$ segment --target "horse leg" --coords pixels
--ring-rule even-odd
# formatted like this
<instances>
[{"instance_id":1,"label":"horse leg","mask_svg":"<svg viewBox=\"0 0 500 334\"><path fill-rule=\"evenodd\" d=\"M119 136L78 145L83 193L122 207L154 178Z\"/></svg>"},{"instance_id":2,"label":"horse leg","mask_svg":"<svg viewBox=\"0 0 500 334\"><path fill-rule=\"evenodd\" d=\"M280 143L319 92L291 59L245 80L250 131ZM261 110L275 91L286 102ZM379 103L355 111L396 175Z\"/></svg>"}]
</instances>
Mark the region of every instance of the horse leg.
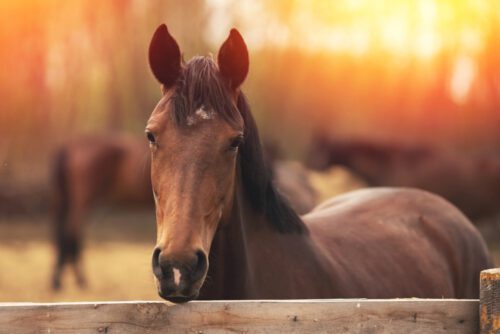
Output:
<instances>
[{"instance_id":1,"label":"horse leg","mask_svg":"<svg viewBox=\"0 0 500 334\"><path fill-rule=\"evenodd\" d=\"M52 277L52 289L56 291L61 289L62 285L61 280L65 265L67 261L67 256L64 238L64 231L60 230L65 227L59 226L56 231L56 250L57 254Z\"/></svg>"},{"instance_id":2,"label":"horse leg","mask_svg":"<svg viewBox=\"0 0 500 334\"><path fill-rule=\"evenodd\" d=\"M60 290L62 287L62 278L66 265L75 268L75 274L77 277L77 282L80 287L85 286L85 279L83 275L82 270L80 267L81 248L80 224L80 219L68 219L67 223L61 230L57 231L57 257L53 273L52 282L52 286L53 290Z\"/></svg>"},{"instance_id":3,"label":"horse leg","mask_svg":"<svg viewBox=\"0 0 500 334\"><path fill-rule=\"evenodd\" d=\"M62 278L66 265L72 265L79 259L80 255L81 242L79 234L79 227L81 218L78 210L72 210L69 214L63 225L60 225L56 232L56 238L57 256L52 281L52 286L53 290L60 290L62 287Z\"/></svg>"},{"instance_id":4,"label":"horse leg","mask_svg":"<svg viewBox=\"0 0 500 334\"><path fill-rule=\"evenodd\" d=\"M81 260L78 260L72 263L73 267L73 270L76 278L76 282L79 287L79 288L83 289L87 287L87 281L86 277L84 273L82 262Z\"/></svg>"},{"instance_id":5,"label":"horse leg","mask_svg":"<svg viewBox=\"0 0 500 334\"><path fill-rule=\"evenodd\" d=\"M82 261L82 253L83 229L86 222L87 213L90 203L90 198L80 198L75 204L75 209L73 212L74 215L70 227L68 231L66 249L68 253L68 265L70 265L75 276L78 287L85 288L87 284L87 281L84 273Z\"/></svg>"},{"instance_id":6,"label":"horse leg","mask_svg":"<svg viewBox=\"0 0 500 334\"><path fill-rule=\"evenodd\" d=\"M70 214L70 197L68 185L68 155L66 150L62 149L56 154L53 168L54 196L54 224L53 228L55 248L56 248L56 258L52 278L52 290L61 290L61 279L66 259L66 255L64 245L64 232L67 227Z\"/></svg>"},{"instance_id":7,"label":"horse leg","mask_svg":"<svg viewBox=\"0 0 500 334\"><path fill-rule=\"evenodd\" d=\"M56 291L60 290L62 286L61 285L61 279L63 271L64 265L64 261L60 254L58 257L53 271L52 282L52 289Z\"/></svg>"}]
</instances>

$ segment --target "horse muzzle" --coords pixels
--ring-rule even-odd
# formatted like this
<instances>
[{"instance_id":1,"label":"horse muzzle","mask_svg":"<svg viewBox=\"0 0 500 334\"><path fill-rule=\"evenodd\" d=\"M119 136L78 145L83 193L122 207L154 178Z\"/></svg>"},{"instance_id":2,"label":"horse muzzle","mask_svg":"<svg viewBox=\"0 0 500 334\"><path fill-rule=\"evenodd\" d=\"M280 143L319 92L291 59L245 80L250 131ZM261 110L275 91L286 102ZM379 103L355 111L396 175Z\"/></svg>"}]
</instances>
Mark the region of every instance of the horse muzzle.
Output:
<instances>
[{"instance_id":1,"label":"horse muzzle","mask_svg":"<svg viewBox=\"0 0 500 334\"><path fill-rule=\"evenodd\" d=\"M198 250L187 256L177 257L167 255L162 252L160 248L156 248L153 254L152 265L154 275L156 279L159 294L162 298L175 303L183 303L197 298L201 287L204 281L208 268L208 263L206 254L202 251Z\"/></svg>"}]
</instances>

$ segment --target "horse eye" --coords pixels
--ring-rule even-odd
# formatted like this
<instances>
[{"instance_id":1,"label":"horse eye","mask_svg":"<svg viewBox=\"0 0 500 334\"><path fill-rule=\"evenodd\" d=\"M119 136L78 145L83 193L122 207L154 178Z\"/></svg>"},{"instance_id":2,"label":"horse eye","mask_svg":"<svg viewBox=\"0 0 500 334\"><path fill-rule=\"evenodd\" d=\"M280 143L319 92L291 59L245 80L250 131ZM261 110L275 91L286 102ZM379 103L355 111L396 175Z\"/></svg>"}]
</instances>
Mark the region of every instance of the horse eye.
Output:
<instances>
[{"instance_id":1,"label":"horse eye","mask_svg":"<svg viewBox=\"0 0 500 334\"><path fill-rule=\"evenodd\" d=\"M231 141L230 147L232 150L236 150L243 142L243 137L244 136L240 135L236 137Z\"/></svg>"},{"instance_id":2,"label":"horse eye","mask_svg":"<svg viewBox=\"0 0 500 334\"><path fill-rule=\"evenodd\" d=\"M156 143L156 139L153 133L149 131L146 131L146 135L148 140L151 144L155 144Z\"/></svg>"}]
</instances>

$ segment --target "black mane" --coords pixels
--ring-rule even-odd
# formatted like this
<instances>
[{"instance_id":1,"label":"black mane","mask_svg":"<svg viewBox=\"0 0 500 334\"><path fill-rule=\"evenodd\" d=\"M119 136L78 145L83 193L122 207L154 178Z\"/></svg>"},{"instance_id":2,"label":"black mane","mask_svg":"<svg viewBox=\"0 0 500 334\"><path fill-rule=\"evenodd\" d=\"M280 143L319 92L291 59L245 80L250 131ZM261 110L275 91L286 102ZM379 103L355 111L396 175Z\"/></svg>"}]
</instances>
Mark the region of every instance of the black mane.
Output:
<instances>
[{"instance_id":1,"label":"black mane","mask_svg":"<svg viewBox=\"0 0 500 334\"><path fill-rule=\"evenodd\" d=\"M258 211L267 216L277 230L283 233L303 233L307 232L307 228L297 214L283 197L277 190L273 183L270 168L266 165L256 125L245 97L241 92L238 98L237 106L240 113L244 120L245 128L245 139L240 151L240 164L243 186L251 203Z\"/></svg>"},{"instance_id":2,"label":"black mane","mask_svg":"<svg viewBox=\"0 0 500 334\"><path fill-rule=\"evenodd\" d=\"M176 123L181 126L187 124L188 119L198 108L210 109L222 116L225 120L231 123L235 122L238 113L242 116L245 125L244 134L244 140L239 152L239 163L244 191L254 209L266 216L275 228L282 233L306 233L307 229L301 219L277 190L273 183L270 169L265 162L256 125L245 97L240 91L236 106L233 102L228 85L220 75L216 64L211 57L195 57L184 66L176 85L176 90L171 98L173 109L172 115Z\"/></svg>"}]
</instances>

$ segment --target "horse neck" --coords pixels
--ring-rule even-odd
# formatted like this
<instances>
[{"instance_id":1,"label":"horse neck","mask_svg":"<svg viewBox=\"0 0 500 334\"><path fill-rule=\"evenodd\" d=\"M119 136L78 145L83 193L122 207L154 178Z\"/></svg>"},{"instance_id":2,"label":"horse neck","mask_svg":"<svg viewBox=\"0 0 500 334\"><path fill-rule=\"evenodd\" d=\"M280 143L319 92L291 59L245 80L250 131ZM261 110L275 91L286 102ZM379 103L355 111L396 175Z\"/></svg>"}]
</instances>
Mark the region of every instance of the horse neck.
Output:
<instances>
[{"instance_id":1,"label":"horse neck","mask_svg":"<svg viewBox=\"0 0 500 334\"><path fill-rule=\"evenodd\" d=\"M209 258L209 268L205 284L202 289L200 299L244 299L252 285L250 265L248 261L248 224L246 224L245 209L246 205L241 199L240 195L235 195L231 212L230 217L217 231L214 237L210 251Z\"/></svg>"},{"instance_id":2,"label":"horse neck","mask_svg":"<svg viewBox=\"0 0 500 334\"><path fill-rule=\"evenodd\" d=\"M200 298L205 299L253 299L294 297L293 292L284 282L292 281L289 276L291 263L299 269L303 263L308 262L305 270L322 271L315 247L307 234L284 234L277 231L266 218L254 210L242 191L237 191L230 219L216 232L210 253L210 264L206 282ZM299 254L289 254L291 250ZM285 274L286 278L280 279Z\"/></svg>"}]
</instances>

